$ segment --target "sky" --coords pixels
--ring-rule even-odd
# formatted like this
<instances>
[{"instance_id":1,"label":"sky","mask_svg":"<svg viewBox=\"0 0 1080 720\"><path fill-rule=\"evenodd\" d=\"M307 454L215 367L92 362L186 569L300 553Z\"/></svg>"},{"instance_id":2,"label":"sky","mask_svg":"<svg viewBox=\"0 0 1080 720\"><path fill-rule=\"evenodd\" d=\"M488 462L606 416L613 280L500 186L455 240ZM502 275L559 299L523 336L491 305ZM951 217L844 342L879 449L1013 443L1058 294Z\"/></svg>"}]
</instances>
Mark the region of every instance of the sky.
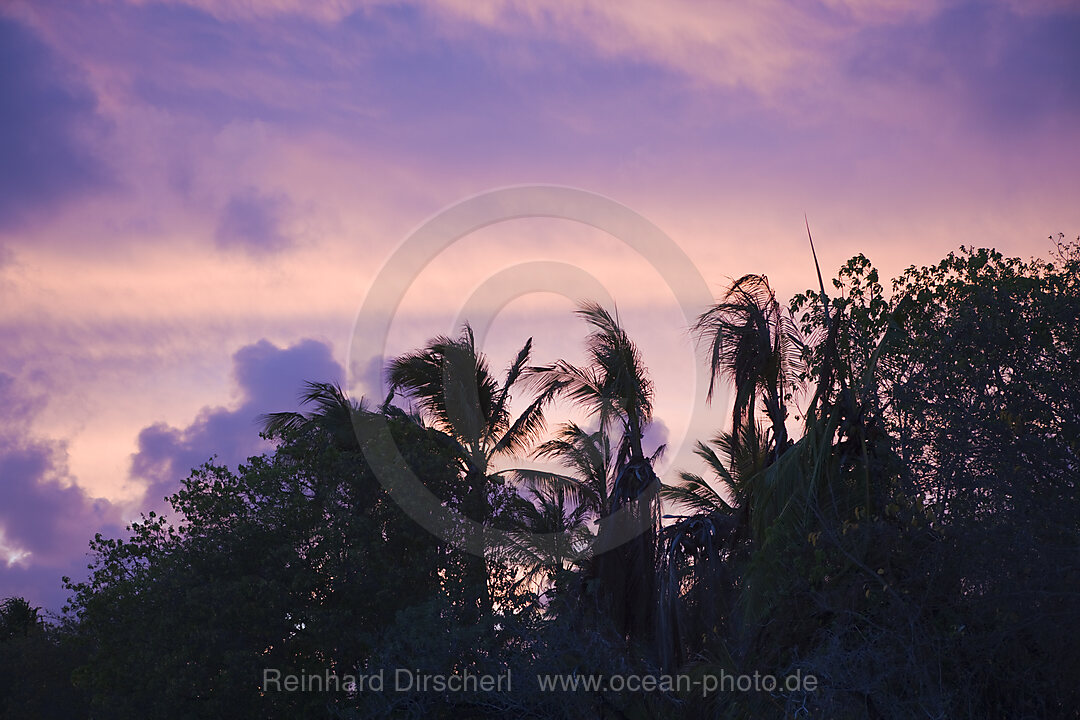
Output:
<instances>
[{"instance_id":1,"label":"sky","mask_svg":"<svg viewBox=\"0 0 1080 720\"><path fill-rule=\"evenodd\" d=\"M52 611L65 602L60 575L86 576L87 542L98 531L115 536L140 513L160 509L188 471L214 455L229 465L266 450L255 420L260 413L293 408L304 380L343 381L354 396L380 396L382 359L417 347L436 334L455 334L463 318L484 329L482 348L499 369L531 335L536 362L580 358L586 328L571 312L585 296L613 303L653 373L657 421L647 441L668 443L662 477L685 465L693 440L709 436L723 421L723 400L703 406L702 363L687 333L687 292L698 283L716 298L732 277L765 272L782 300L816 283L803 224L808 216L824 273L861 251L888 277L937 260L961 245L993 247L1013 256L1046 255L1052 234L1080 234L1080 5L1053 1L978 2L839 0L740 3L442 0L421 3L339 0L16 0L0 4L0 598L19 594ZM418 247L416 236L489 191L531 185L561 186L587 192L593 210L619 205L672 242L641 246L572 217L479 217L477 227L399 278L390 258ZM370 303L372 294L389 277L403 289L400 303ZM683 257L697 280L673 280L660 266Z\"/></svg>"}]
</instances>

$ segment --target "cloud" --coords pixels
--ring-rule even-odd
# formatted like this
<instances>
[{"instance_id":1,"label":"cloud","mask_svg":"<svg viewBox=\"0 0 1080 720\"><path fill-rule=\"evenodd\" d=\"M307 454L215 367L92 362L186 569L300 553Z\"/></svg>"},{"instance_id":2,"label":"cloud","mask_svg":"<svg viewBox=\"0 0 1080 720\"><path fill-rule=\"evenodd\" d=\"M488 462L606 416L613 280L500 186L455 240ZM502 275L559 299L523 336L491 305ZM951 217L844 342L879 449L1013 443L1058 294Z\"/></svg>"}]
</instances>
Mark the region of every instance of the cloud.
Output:
<instances>
[{"instance_id":1,"label":"cloud","mask_svg":"<svg viewBox=\"0 0 1080 720\"><path fill-rule=\"evenodd\" d=\"M253 254L260 254L284 249L292 243L281 227L283 215L289 202L285 196L263 194L253 188L248 188L231 196L219 219L215 235L215 239L219 247L231 249L238 248Z\"/></svg>"},{"instance_id":2,"label":"cloud","mask_svg":"<svg viewBox=\"0 0 1080 720\"><path fill-rule=\"evenodd\" d=\"M306 381L325 381L342 382L343 371L326 343L308 339L282 350L265 339L240 349L233 356L233 377L240 394L240 405L234 409L219 407L205 407L190 425L181 429L159 422L144 428L138 435L138 452L132 456L130 475L147 485L146 506L161 509L163 498L173 493L190 471L216 456L217 462L233 466L270 448L259 436L258 417L265 413L298 409L297 397Z\"/></svg>"},{"instance_id":3,"label":"cloud","mask_svg":"<svg viewBox=\"0 0 1080 720\"><path fill-rule=\"evenodd\" d=\"M196 8L221 20L249 20L285 15L306 17L325 22L336 22L356 11L360 7L377 3L354 0L130 0L131 4L140 5L164 4L169 5L185 5Z\"/></svg>"},{"instance_id":4,"label":"cloud","mask_svg":"<svg viewBox=\"0 0 1080 720\"><path fill-rule=\"evenodd\" d=\"M3 508L0 512L0 523L4 531L5 545L19 553L30 553L25 557L28 563L53 565L70 557L71 549L83 544L94 530L109 522L117 520L115 507L106 500L89 496L67 473L65 448L60 443L24 438L12 442L10 438L0 446L0 475L3 479Z\"/></svg>"},{"instance_id":5,"label":"cloud","mask_svg":"<svg viewBox=\"0 0 1080 720\"><path fill-rule=\"evenodd\" d=\"M425 4L338 0L306 3L299 0L143 0L109 5L108 23L122 28L123 44L89 41L95 63L115 66L135 97L172 117L197 117L217 125L256 120L289 127L295 137L316 130L350 136L357 131L396 151L396 162L415 156L459 164L465 151L474 167L495 156L542 163L547 159L647 151L668 136L711 147L722 137L759 140L763 125L785 138L793 127L835 127L846 137L845 124L871 120L905 128L912 114L932 123L938 103L983 102L965 120L1002 110L1016 116L1033 100L1040 110L1071 104L1076 95L1076 23L1079 16L1063 3L969 3L833 0L805 4L791 0L705 4L676 0L670 3L545 0L524 4L495 0L440 0ZM711 122L678 127L688 107ZM124 46L133 46L150 60L135 68ZM250 202L243 217L264 215ZM73 24L68 35L85 30Z\"/></svg>"},{"instance_id":6,"label":"cloud","mask_svg":"<svg viewBox=\"0 0 1080 720\"><path fill-rule=\"evenodd\" d=\"M0 564L0 599L11 597L23 597L32 605L43 609L43 613L51 613L58 614L70 597L68 591L64 589L62 578L66 576L78 582L87 576L87 553L81 551L86 550L91 534L81 539L78 547L74 548L65 561L49 565L16 563L11 565Z\"/></svg>"},{"instance_id":7,"label":"cloud","mask_svg":"<svg viewBox=\"0 0 1080 720\"><path fill-rule=\"evenodd\" d=\"M50 609L58 609L65 598L59 582L63 574L78 576L87 542L95 531L119 531L120 509L106 500L92 497L73 481L67 467L67 452L63 442L32 436L26 429L35 416L44 408L44 399L27 391L15 376L0 372L0 474L0 598L17 594Z\"/></svg>"},{"instance_id":8,"label":"cloud","mask_svg":"<svg viewBox=\"0 0 1080 720\"><path fill-rule=\"evenodd\" d=\"M54 209L63 202L110 181L105 167L89 149L93 132L101 130L101 119L95 114L96 101L89 89L73 78L72 71L25 25L0 15L0 137L4 138L0 146L0 228L16 227L39 211Z\"/></svg>"},{"instance_id":9,"label":"cloud","mask_svg":"<svg viewBox=\"0 0 1080 720\"><path fill-rule=\"evenodd\" d=\"M939 117L951 106L962 108L966 122L1007 131L1033 124L1062 112L1074 116L1080 112L1080 78L1075 70L1080 64L1080 13L1045 7L1038 13L1013 7L986 3L957 4L929 17L863 30L852 41L847 70L853 79L883 85L915 88L926 103L937 107Z\"/></svg>"},{"instance_id":10,"label":"cloud","mask_svg":"<svg viewBox=\"0 0 1080 720\"><path fill-rule=\"evenodd\" d=\"M932 12L938 3L922 3L916 11L910 4L887 0L864 2L836 0L814 5L784 0L764 0L753 3L700 3L681 1L658 4L643 0L613 3L602 0L540 0L525 4L496 0L441 0L429 3L393 4L376 0L272 0L264 3L245 0L134 0L137 5L185 5L220 21L238 23L301 18L331 26L388 14L408 14L416 7L437 23L444 37L460 39L463 27L480 28L520 40L561 41L569 48L588 48L598 55L640 64L643 60L722 87L747 87L763 93L806 77L837 38L859 26L891 22Z\"/></svg>"},{"instance_id":11,"label":"cloud","mask_svg":"<svg viewBox=\"0 0 1080 720\"><path fill-rule=\"evenodd\" d=\"M282 350L265 340L247 346L234 353L234 376L246 399L246 404L260 412L294 409L297 405L297 397L305 380L342 382L342 368L333 358L332 350L328 344L314 340L307 339Z\"/></svg>"}]
</instances>

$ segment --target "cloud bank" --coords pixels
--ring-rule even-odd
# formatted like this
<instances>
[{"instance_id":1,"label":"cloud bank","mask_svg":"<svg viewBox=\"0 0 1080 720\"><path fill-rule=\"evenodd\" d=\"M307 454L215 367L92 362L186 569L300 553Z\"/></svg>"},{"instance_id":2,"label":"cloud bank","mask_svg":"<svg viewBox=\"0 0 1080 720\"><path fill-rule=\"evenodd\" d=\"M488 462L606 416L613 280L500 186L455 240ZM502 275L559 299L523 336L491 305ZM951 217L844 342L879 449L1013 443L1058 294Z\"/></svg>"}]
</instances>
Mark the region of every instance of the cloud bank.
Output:
<instances>
[{"instance_id":1,"label":"cloud bank","mask_svg":"<svg viewBox=\"0 0 1080 720\"><path fill-rule=\"evenodd\" d=\"M37 605L57 611L65 598L61 584L61 575L78 576L84 571L84 555L89 539L96 530L115 533L120 530L121 510L106 499L93 497L75 483L67 469L67 450L62 442L32 435L26 429L43 408L46 398L28 391L25 384L11 374L0 372L0 487L0 596L21 595Z\"/></svg>"},{"instance_id":2,"label":"cloud bank","mask_svg":"<svg viewBox=\"0 0 1080 720\"><path fill-rule=\"evenodd\" d=\"M38 213L51 211L65 201L110 184L109 172L93 151L94 134L102 131L102 120L96 113L96 100L92 91L79 80L77 71L62 60L27 26L0 14L0 137L4 138L0 146L0 230L18 227ZM0 265L4 255L0 247Z\"/></svg>"},{"instance_id":3,"label":"cloud bank","mask_svg":"<svg viewBox=\"0 0 1080 720\"><path fill-rule=\"evenodd\" d=\"M259 437L258 417L265 413L298 409L297 398L307 381L342 382L343 372L341 365L334 360L331 349L326 343L308 339L286 348L279 348L265 340L243 347L233 355L233 378L240 397L239 405L232 409L221 407L205 407L191 424L183 428L172 427L164 423L156 423L144 428L138 435L138 451L131 459L131 476L147 486L145 506L162 510L164 498L175 492L191 470L210 460L233 467L250 457L269 450L269 445Z\"/></svg>"}]
</instances>

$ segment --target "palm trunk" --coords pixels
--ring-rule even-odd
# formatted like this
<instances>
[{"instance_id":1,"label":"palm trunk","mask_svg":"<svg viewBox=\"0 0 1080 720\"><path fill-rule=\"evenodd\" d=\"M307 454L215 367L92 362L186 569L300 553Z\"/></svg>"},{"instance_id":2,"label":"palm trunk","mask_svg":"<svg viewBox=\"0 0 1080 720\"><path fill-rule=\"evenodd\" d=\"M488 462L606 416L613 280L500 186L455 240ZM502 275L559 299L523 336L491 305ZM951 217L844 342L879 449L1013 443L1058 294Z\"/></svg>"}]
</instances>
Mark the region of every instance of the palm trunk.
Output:
<instances>
[{"instance_id":1,"label":"palm trunk","mask_svg":"<svg viewBox=\"0 0 1080 720\"><path fill-rule=\"evenodd\" d=\"M642 446L642 440L643 432L639 418L631 412L628 416L628 438L631 450L630 462L633 463L643 461L645 458Z\"/></svg>"},{"instance_id":2,"label":"palm trunk","mask_svg":"<svg viewBox=\"0 0 1080 720\"><path fill-rule=\"evenodd\" d=\"M772 426L774 440L775 444L773 456L774 461L778 460L780 456L784 451L787 445L786 412L782 397L779 393L771 393L765 399L766 407Z\"/></svg>"},{"instance_id":3,"label":"palm trunk","mask_svg":"<svg viewBox=\"0 0 1080 720\"><path fill-rule=\"evenodd\" d=\"M489 571L486 557L469 554L466 563L466 621L479 622L491 616L493 606L489 589ZM467 477L469 490L464 503L465 515L476 522L486 524L490 520L491 510L487 492L487 475L477 470L471 470Z\"/></svg>"}]
</instances>

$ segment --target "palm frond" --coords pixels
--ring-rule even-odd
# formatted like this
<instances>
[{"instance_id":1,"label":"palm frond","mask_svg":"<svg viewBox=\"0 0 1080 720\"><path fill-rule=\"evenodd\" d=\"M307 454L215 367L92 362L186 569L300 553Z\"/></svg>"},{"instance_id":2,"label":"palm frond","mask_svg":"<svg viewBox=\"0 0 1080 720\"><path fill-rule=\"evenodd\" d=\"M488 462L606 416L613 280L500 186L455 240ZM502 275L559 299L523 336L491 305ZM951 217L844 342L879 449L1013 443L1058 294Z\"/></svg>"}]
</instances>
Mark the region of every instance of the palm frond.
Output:
<instances>
[{"instance_id":1,"label":"palm frond","mask_svg":"<svg viewBox=\"0 0 1080 720\"><path fill-rule=\"evenodd\" d=\"M416 403L440 428L456 437L476 453L484 443L485 437L508 426L502 408L497 412L499 389L489 370L486 358L476 351L473 330L465 323L460 337L455 340L442 335L431 339L424 348L398 357L390 363L388 374L392 391L401 393Z\"/></svg>"},{"instance_id":2,"label":"palm frond","mask_svg":"<svg viewBox=\"0 0 1080 720\"><path fill-rule=\"evenodd\" d=\"M601 498L597 493L597 488L573 476L548 471L526 468L513 468L502 472L510 475L530 494L558 493L562 495L566 501L587 511L593 511L599 509Z\"/></svg>"},{"instance_id":3,"label":"palm frond","mask_svg":"<svg viewBox=\"0 0 1080 720\"><path fill-rule=\"evenodd\" d=\"M502 412L506 412L510 397L511 390L520 379L527 368L531 353L533 339L530 337L519 351L513 362L508 367L504 381L497 395L495 407Z\"/></svg>"},{"instance_id":4,"label":"palm frond","mask_svg":"<svg viewBox=\"0 0 1080 720\"><path fill-rule=\"evenodd\" d=\"M272 438L279 438L287 434L302 432L309 423L309 418L300 412L287 411L262 414L257 417L257 422L261 425L263 433Z\"/></svg>"},{"instance_id":5,"label":"palm frond","mask_svg":"<svg viewBox=\"0 0 1080 720\"><path fill-rule=\"evenodd\" d=\"M653 386L637 348L615 317L597 303L583 302L575 312L594 328L586 338L586 353L590 361L583 368L561 360L545 366L533 367L527 371L531 381L538 392L566 398L596 416L601 430L609 430L617 419L622 426L624 439L629 441L633 457L643 457L640 446L643 429L652 417Z\"/></svg>"},{"instance_id":6,"label":"palm frond","mask_svg":"<svg viewBox=\"0 0 1080 720\"><path fill-rule=\"evenodd\" d=\"M492 448L492 454L515 453L525 453L539 438L546 427L544 408L551 400L551 396L541 394L519 415Z\"/></svg>"},{"instance_id":7,"label":"palm frond","mask_svg":"<svg viewBox=\"0 0 1080 720\"><path fill-rule=\"evenodd\" d=\"M606 419L617 416L615 399L605 392L604 381L597 368L589 367L581 368L562 360L558 360L548 365L528 368L528 376L536 392L542 395L561 396L582 407L588 411Z\"/></svg>"},{"instance_id":8,"label":"palm frond","mask_svg":"<svg viewBox=\"0 0 1080 720\"><path fill-rule=\"evenodd\" d=\"M700 475L684 471L679 474L679 479L672 485L662 485L660 492L661 499L676 506L680 507L693 514L706 515L719 512L732 512L734 509L722 495L718 492Z\"/></svg>"},{"instance_id":9,"label":"palm frond","mask_svg":"<svg viewBox=\"0 0 1080 720\"><path fill-rule=\"evenodd\" d=\"M323 431L345 445L354 444L353 420L358 413L368 412L364 399L354 403L337 383L308 381L299 396L299 401L302 406L313 406L312 411L307 413L295 412L277 412L260 415L257 420L262 426L265 433L272 437L280 437L285 433Z\"/></svg>"}]
</instances>

